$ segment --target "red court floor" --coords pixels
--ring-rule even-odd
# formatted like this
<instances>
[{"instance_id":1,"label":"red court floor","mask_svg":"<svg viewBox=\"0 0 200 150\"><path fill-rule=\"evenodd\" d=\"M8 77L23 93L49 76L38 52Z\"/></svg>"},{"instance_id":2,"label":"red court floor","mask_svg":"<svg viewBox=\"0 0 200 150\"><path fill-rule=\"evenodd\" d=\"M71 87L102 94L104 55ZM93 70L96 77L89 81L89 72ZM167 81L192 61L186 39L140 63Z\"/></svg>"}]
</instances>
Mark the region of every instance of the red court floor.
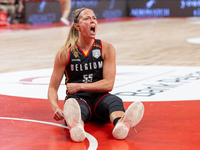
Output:
<instances>
[{"instance_id":1,"label":"red court floor","mask_svg":"<svg viewBox=\"0 0 200 150\"><path fill-rule=\"evenodd\" d=\"M128 136L125 140L117 140L112 137L112 133L113 125L110 123L105 124L99 123L89 123L85 125L86 132L94 137L97 141L97 145L96 145L87 139L81 143L75 143L70 140L68 129L63 127L49 124L47 123L52 123L64 125L63 121L58 122L53 120L53 114L48 102L48 100L16 97L0 95L0 134L1 132L0 141L0 150L33 150L38 149L45 150L43 149L52 150L60 150L64 149L77 150L96 149L95 146L99 150L107 149L112 150L166 150L200 150L200 144L199 142L200 138L200 101L182 101L160 102L143 102L145 109L145 113L142 120L135 128L131 130ZM129 101L124 103L126 109L130 105ZM61 108L64 101L60 101Z\"/></svg>"}]
</instances>

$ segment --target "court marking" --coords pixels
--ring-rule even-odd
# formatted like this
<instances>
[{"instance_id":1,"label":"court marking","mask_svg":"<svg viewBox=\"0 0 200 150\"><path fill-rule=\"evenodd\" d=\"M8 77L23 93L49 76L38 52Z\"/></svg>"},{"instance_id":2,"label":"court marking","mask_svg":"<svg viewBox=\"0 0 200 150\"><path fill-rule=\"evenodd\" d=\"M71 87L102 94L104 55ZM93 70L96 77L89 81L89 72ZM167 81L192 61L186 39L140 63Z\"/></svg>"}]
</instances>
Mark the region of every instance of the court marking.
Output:
<instances>
[{"instance_id":1,"label":"court marking","mask_svg":"<svg viewBox=\"0 0 200 150\"><path fill-rule=\"evenodd\" d=\"M129 84L139 82L145 80L150 79L154 77L155 77L166 74L176 71L174 70L160 74L150 77L139 80L128 83L127 83L123 85L118 86L114 87L117 88L128 85Z\"/></svg>"},{"instance_id":2,"label":"court marking","mask_svg":"<svg viewBox=\"0 0 200 150\"><path fill-rule=\"evenodd\" d=\"M67 128L68 130L68 127L64 125L54 123L50 122L42 121L27 119L17 118L4 117L0 117L0 119L13 120L22 121L26 121L30 122L39 123L50 125L56 126L64 128ZM86 138L87 138L89 142L89 146L88 150L96 150L98 147L98 143L96 139L91 135L88 133L86 133Z\"/></svg>"},{"instance_id":3,"label":"court marking","mask_svg":"<svg viewBox=\"0 0 200 150\"><path fill-rule=\"evenodd\" d=\"M197 21L191 21L188 23L193 24L198 24L196 25L200 24L200 21L196 20Z\"/></svg>"},{"instance_id":4,"label":"court marking","mask_svg":"<svg viewBox=\"0 0 200 150\"><path fill-rule=\"evenodd\" d=\"M187 42L195 44L200 44L200 37L196 37L198 38L191 38L187 39Z\"/></svg>"},{"instance_id":5,"label":"court marking","mask_svg":"<svg viewBox=\"0 0 200 150\"><path fill-rule=\"evenodd\" d=\"M200 98L200 94L198 90L200 87L200 67L171 66L117 66L117 70L115 84L113 89L111 93L121 97L124 101L128 102L137 101L166 101L189 100L197 100ZM47 99L48 86L50 81L50 77L52 73L52 68L48 69L44 69L13 72L4 73L0 74L0 94L5 95L15 96L22 97L43 99ZM66 95L65 94L66 92L65 79L64 77L58 91L59 100L64 100Z\"/></svg>"}]
</instances>

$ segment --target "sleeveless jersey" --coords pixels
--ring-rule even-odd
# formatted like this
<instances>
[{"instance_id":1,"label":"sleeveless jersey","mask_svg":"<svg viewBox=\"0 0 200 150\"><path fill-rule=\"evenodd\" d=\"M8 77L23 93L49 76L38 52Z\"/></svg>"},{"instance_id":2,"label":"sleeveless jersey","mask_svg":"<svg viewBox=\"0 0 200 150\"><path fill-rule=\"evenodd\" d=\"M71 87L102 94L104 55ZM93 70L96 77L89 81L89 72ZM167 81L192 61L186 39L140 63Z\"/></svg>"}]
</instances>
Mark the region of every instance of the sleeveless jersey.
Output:
<instances>
[{"instance_id":1,"label":"sleeveless jersey","mask_svg":"<svg viewBox=\"0 0 200 150\"><path fill-rule=\"evenodd\" d=\"M94 43L92 45L87 54L84 53L78 45L77 46L78 52L69 51L69 57L67 65L65 71L66 81L65 79L66 84L69 83L90 83L98 81L102 79L103 79L103 68L102 49L102 44L100 40L95 39ZM67 95L66 98L70 97L74 97L74 98L78 97L82 97L82 98L86 97L88 98L92 98L92 96L93 92L90 92L80 91L74 94L68 94L70 93L66 92Z\"/></svg>"}]
</instances>

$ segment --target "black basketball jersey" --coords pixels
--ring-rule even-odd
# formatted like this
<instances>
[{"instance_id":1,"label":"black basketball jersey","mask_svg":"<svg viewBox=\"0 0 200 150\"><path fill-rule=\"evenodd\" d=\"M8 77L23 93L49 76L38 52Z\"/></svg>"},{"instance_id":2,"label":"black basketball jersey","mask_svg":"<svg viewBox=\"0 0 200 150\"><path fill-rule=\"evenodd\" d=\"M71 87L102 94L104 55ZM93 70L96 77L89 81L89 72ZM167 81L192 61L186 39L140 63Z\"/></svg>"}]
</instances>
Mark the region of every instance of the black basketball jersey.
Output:
<instances>
[{"instance_id":1,"label":"black basketball jersey","mask_svg":"<svg viewBox=\"0 0 200 150\"><path fill-rule=\"evenodd\" d=\"M78 52L76 51L70 51L69 53L69 57L65 72L66 80L66 84L69 83L90 83L98 81L102 79L103 79L103 68L102 49L102 45L101 40L94 39L96 40L94 42L86 55L77 44L77 47ZM67 98L68 96L76 98L77 96L80 97L91 97L93 93L92 92L88 92L80 91L79 92L72 95L69 95L67 91Z\"/></svg>"}]
</instances>

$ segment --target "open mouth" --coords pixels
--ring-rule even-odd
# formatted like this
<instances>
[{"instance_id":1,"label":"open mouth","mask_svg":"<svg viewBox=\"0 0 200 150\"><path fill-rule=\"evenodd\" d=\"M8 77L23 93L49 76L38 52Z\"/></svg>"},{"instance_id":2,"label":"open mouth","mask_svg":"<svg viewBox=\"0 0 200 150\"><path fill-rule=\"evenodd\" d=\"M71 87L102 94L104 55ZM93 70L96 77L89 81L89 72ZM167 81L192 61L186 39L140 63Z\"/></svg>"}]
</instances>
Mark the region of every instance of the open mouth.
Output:
<instances>
[{"instance_id":1,"label":"open mouth","mask_svg":"<svg viewBox=\"0 0 200 150\"><path fill-rule=\"evenodd\" d=\"M92 33L95 33L95 27L91 27L90 30Z\"/></svg>"}]
</instances>

